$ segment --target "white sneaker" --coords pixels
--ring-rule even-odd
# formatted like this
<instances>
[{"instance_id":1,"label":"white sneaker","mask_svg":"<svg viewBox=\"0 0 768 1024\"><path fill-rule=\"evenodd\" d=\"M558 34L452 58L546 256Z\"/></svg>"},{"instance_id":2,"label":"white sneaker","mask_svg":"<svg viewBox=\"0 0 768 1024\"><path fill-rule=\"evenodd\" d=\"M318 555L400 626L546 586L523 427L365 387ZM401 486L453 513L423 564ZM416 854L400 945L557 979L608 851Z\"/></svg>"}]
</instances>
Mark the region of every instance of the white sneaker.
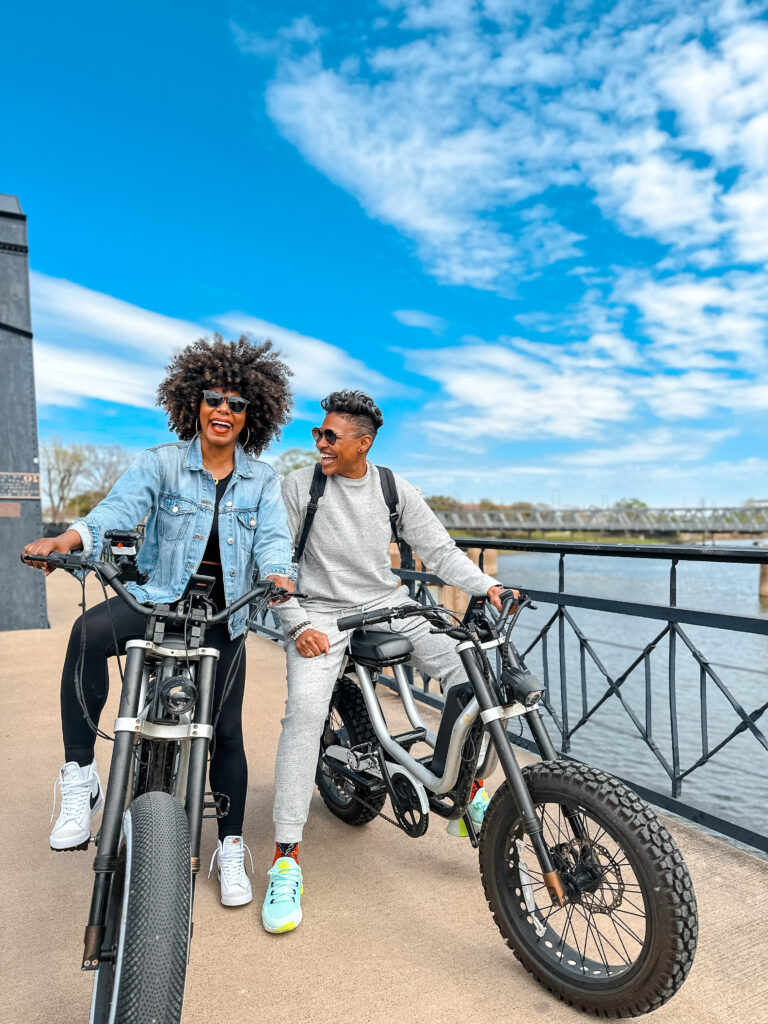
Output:
<instances>
[{"instance_id":1,"label":"white sneaker","mask_svg":"<svg viewBox=\"0 0 768 1024\"><path fill-rule=\"evenodd\" d=\"M95 760L89 765L81 768L77 762L71 761L63 765L54 786L54 799L51 820L55 811L57 785L61 795L61 809L50 837L50 848L57 851L77 849L86 849L90 840L92 818L102 808L104 795L97 769Z\"/></svg>"},{"instance_id":2,"label":"white sneaker","mask_svg":"<svg viewBox=\"0 0 768 1024\"><path fill-rule=\"evenodd\" d=\"M253 872L253 862L250 850L244 842L242 836L227 836L223 841L219 840L213 854L209 869L209 878L212 871L214 862L218 861L217 870L221 888L221 903L226 906L240 906L250 903L252 899L251 885L245 870L244 856L247 849L251 863L251 867Z\"/></svg>"}]
</instances>

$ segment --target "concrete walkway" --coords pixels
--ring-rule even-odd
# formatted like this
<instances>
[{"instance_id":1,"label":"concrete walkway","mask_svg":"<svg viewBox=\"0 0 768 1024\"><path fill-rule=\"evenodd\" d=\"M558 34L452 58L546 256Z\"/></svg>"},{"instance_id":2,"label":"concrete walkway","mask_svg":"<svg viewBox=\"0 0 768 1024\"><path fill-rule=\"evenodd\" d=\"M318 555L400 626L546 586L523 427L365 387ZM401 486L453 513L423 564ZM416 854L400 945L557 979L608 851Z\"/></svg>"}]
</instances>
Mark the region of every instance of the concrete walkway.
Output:
<instances>
[{"instance_id":1,"label":"concrete walkway","mask_svg":"<svg viewBox=\"0 0 768 1024\"><path fill-rule=\"evenodd\" d=\"M467 842L447 837L441 821L434 820L426 836L415 843L380 819L359 830L340 824L315 796L301 854L305 877L304 922L294 934L267 936L259 922L264 880L273 849L271 815L272 771L284 698L284 659L280 647L252 636L249 641L244 723L251 778L244 831L255 861L254 902L247 908L223 909L213 880L199 879L195 909L195 931L185 1005L184 1024L289 1022L378 1024L395 1020L442 1024L490 1021L547 1024L587 1019L553 999L523 971L499 935L483 897L475 853ZM78 585L59 571L48 579L50 630L0 633L0 661L3 739L2 846L0 941L4 984L0 1021L69 1024L87 1020L92 978L78 970L92 882L92 853L53 854L48 847L51 793L62 756L59 725L58 680L70 625L77 613ZM653 1017L658 1024L760 1024L768 1019L768 864L676 822L672 827L694 879L700 910L700 944L694 968L680 993ZM215 844L214 822L206 822L202 854L205 871ZM97 758L106 779L111 745L99 740ZM119 689L113 685L103 724L114 721ZM385 712L395 718L396 700L384 695ZM89 586L90 602L98 601L100 592Z\"/></svg>"}]
</instances>

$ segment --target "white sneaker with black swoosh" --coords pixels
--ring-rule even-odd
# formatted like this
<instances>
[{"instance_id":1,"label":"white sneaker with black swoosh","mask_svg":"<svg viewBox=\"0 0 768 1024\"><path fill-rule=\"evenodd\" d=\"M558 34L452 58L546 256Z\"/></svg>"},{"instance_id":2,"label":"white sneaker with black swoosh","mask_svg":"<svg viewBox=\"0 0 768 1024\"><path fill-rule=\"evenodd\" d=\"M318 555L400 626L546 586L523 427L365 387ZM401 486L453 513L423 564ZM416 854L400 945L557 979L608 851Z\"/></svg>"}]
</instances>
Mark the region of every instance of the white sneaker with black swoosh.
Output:
<instances>
[{"instance_id":1,"label":"white sneaker with black swoosh","mask_svg":"<svg viewBox=\"0 0 768 1024\"><path fill-rule=\"evenodd\" d=\"M57 785L61 795L61 806L59 814L50 837L50 848L57 851L87 848L91 835L91 823L94 816L103 806L103 792L95 760L90 765L81 767L74 761L64 763L54 786L54 801L51 821L55 812L56 790Z\"/></svg>"}]
</instances>

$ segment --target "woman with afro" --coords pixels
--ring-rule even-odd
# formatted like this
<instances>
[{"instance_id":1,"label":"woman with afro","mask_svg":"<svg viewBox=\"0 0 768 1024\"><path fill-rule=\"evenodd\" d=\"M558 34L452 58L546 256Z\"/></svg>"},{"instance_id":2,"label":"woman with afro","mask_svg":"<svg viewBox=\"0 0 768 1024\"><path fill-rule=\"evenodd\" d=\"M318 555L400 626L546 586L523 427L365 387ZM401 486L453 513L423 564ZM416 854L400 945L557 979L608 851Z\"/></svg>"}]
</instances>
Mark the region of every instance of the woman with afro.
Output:
<instances>
[{"instance_id":1,"label":"woman with afro","mask_svg":"<svg viewBox=\"0 0 768 1024\"><path fill-rule=\"evenodd\" d=\"M249 591L254 569L292 592L295 575L285 511L276 474L257 457L286 422L290 398L289 371L271 350L271 342L255 345L245 337L229 343L216 334L213 340L199 340L174 356L158 389L158 401L180 441L156 445L141 453L96 508L58 537L34 541L23 550L28 555L76 551L99 557L105 530L135 528L146 516L145 537L138 556L138 567L148 575L145 583L127 585L140 602L173 602L182 595L192 574L199 571L216 579L212 597L219 609ZM65 761L57 780L61 794L61 810L49 841L54 851L87 847L93 819L104 799L94 755L95 736L80 707L74 682L84 628L87 641L82 674L84 700L91 723L97 724L108 694L107 658L124 652L126 641L144 637L146 620L115 597L88 610L73 625L61 681L61 703ZM216 852L223 904L236 907L252 900L251 885L245 871L242 832L248 772L240 725L245 676L244 640L247 630L247 607L207 632L206 641L220 650L213 706L220 709L210 765L210 789L229 796L229 812L219 820L219 839ZM234 674L225 703L221 706L224 685L232 665Z\"/></svg>"}]
</instances>

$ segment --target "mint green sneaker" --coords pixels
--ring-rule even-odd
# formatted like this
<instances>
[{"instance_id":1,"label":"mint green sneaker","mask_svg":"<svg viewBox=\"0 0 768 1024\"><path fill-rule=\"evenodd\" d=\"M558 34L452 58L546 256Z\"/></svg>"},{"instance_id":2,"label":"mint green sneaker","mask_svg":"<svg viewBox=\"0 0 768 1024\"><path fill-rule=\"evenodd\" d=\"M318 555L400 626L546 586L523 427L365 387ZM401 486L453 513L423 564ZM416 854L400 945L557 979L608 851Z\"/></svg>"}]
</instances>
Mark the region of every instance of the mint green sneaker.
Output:
<instances>
[{"instance_id":1,"label":"mint green sneaker","mask_svg":"<svg viewBox=\"0 0 768 1024\"><path fill-rule=\"evenodd\" d=\"M303 893L303 882L301 868L292 857L282 857L275 862L268 873L270 879L262 910L262 923L266 931L275 934L293 930L300 924L302 917L300 898Z\"/></svg>"},{"instance_id":2,"label":"mint green sneaker","mask_svg":"<svg viewBox=\"0 0 768 1024\"><path fill-rule=\"evenodd\" d=\"M468 806L468 812L472 821L476 831L479 832L481 827L490 798L486 789L483 787L477 791L475 796ZM468 835L466 826L463 819L449 821L445 831L450 835L457 837L466 838Z\"/></svg>"},{"instance_id":3,"label":"mint green sneaker","mask_svg":"<svg viewBox=\"0 0 768 1024\"><path fill-rule=\"evenodd\" d=\"M474 798L470 803L468 808L471 820L478 830L482 825L489 801L490 797L485 787L481 787L477 792Z\"/></svg>"}]
</instances>

